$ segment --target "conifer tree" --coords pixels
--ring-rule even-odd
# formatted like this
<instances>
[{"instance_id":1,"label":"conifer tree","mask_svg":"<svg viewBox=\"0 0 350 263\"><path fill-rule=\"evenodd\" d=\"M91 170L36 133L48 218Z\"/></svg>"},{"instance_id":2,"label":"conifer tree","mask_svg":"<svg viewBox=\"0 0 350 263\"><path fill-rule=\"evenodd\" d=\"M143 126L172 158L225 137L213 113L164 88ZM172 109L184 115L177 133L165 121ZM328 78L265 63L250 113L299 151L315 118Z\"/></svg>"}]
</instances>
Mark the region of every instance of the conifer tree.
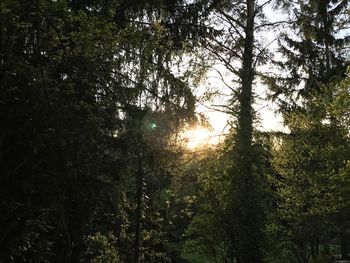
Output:
<instances>
[{"instance_id":1,"label":"conifer tree","mask_svg":"<svg viewBox=\"0 0 350 263\"><path fill-rule=\"evenodd\" d=\"M274 97L279 101L285 124L291 132L281 138L281 145L277 147L278 156L275 160L278 173L281 177L278 189L281 199L279 203L280 219L279 223L285 234L289 233L289 250L293 252L300 262L317 262L327 254L323 249L329 245L331 241L333 220L335 211L331 201L337 196L333 191L334 183L345 162L344 155L347 150L340 145L346 144L346 136L337 116L326 111L324 107L333 100L337 91L330 88L345 77L347 60L345 51L348 38L340 33L345 16L348 11L348 1L308 1L277 1L278 5L293 11L290 18L291 30L283 33L280 42L280 50L286 61L277 63L283 73L277 78L267 78L267 82L271 85Z\"/></svg>"}]
</instances>

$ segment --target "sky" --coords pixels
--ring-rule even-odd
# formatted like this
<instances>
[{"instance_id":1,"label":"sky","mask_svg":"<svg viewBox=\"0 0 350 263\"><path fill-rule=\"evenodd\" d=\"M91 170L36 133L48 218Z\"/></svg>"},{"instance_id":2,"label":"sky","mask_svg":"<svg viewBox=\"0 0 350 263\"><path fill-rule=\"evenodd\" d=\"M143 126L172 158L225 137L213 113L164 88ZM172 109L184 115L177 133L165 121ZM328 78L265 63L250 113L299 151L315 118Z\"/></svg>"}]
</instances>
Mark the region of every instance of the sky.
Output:
<instances>
[{"instance_id":1,"label":"sky","mask_svg":"<svg viewBox=\"0 0 350 263\"><path fill-rule=\"evenodd\" d=\"M197 105L197 111L204 114L208 119L216 134L227 133L229 128L228 122L231 116L223 112L212 110L215 108L222 110L223 108L212 106L220 104L227 105L229 104L228 100L231 93L219 79L218 73L214 70L210 70L207 75L207 79L198 89L196 93L200 97L209 89L217 89L220 93L227 94L223 96L218 96L212 101L208 101L202 102ZM260 123L256 126L259 130L270 131L287 131L283 124L282 116L276 112L277 106L266 99L267 88L260 83L256 82L254 86L255 92L258 96L253 107L257 112ZM270 21L281 21L286 16L280 12L273 10L271 6L267 5L264 9L265 13ZM276 33L277 32L267 32L262 36L258 36L263 43L269 44L272 49L277 48ZM225 74L225 69L219 66L216 69L224 75L226 83L231 83L232 76ZM269 70L268 65L263 66L258 70ZM266 1L258 1L260 5Z\"/></svg>"}]
</instances>

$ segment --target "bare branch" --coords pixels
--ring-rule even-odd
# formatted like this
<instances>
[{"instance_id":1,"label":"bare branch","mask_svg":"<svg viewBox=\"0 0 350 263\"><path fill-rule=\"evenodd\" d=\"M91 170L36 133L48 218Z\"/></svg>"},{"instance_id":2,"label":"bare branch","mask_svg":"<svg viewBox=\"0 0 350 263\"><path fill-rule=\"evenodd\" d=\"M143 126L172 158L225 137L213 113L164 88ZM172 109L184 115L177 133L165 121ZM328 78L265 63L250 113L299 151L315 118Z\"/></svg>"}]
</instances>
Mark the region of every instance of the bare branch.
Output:
<instances>
[{"instance_id":1,"label":"bare branch","mask_svg":"<svg viewBox=\"0 0 350 263\"><path fill-rule=\"evenodd\" d=\"M266 2L258 6L257 7L255 11L255 15L259 13L264 7L273 1L274 0L267 0Z\"/></svg>"},{"instance_id":2,"label":"bare branch","mask_svg":"<svg viewBox=\"0 0 350 263\"><path fill-rule=\"evenodd\" d=\"M261 24L255 27L254 30L257 30L263 27L268 27L277 26L283 24L289 24L292 22L286 21L278 21L274 22Z\"/></svg>"},{"instance_id":3,"label":"bare branch","mask_svg":"<svg viewBox=\"0 0 350 263\"><path fill-rule=\"evenodd\" d=\"M266 45L266 46L259 50L260 51L258 55L257 55L253 64L254 65L253 67L255 68L264 51L266 51L267 48L277 40L277 38L274 39Z\"/></svg>"},{"instance_id":4,"label":"bare branch","mask_svg":"<svg viewBox=\"0 0 350 263\"><path fill-rule=\"evenodd\" d=\"M215 68L211 68L214 70L218 73L220 77L219 78L228 89L230 89L237 97L238 93L238 92L229 85L228 85L224 79L224 78L221 72Z\"/></svg>"},{"instance_id":5,"label":"bare branch","mask_svg":"<svg viewBox=\"0 0 350 263\"><path fill-rule=\"evenodd\" d=\"M219 13L223 15L228 21L232 21L230 22L231 25L235 25L232 22L233 22L239 26L243 31L245 30L245 26L242 22L235 18L229 15L220 9L218 9Z\"/></svg>"},{"instance_id":6,"label":"bare branch","mask_svg":"<svg viewBox=\"0 0 350 263\"><path fill-rule=\"evenodd\" d=\"M224 58L217 50L216 52L215 46L213 49L213 47L209 45L210 47L207 46L203 48L205 48L211 52L215 55L217 59L224 63L225 67L234 74L237 75L239 74L238 70L237 70L231 65L231 61Z\"/></svg>"},{"instance_id":7,"label":"bare branch","mask_svg":"<svg viewBox=\"0 0 350 263\"><path fill-rule=\"evenodd\" d=\"M241 59L242 59L242 56L233 49L226 45L215 39L214 38L215 43L220 46L220 47L225 49L229 51L233 56L238 58Z\"/></svg>"},{"instance_id":8,"label":"bare branch","mask_svg":"<svg viewBox=\"0 0 350 263\"><path fill-rule=\"evenodd\" d=\"M233 21L231 19L227 18L231 16L226 17L225 15L221 13L221 16L222 14L225 18L225 19L221 17L221 19L230 24L231 28L233 28L235 32L240 36L238 37L244 38L244 37L241 32L237 27L235 23L233 23ZM243 26L242 28L243 24L239 23L242 24L238 26L241 26L242 30L244 30Z\"/></svg>"},{"instance_id":9,"label":"bare branch","mask_svg":"<svg viewBox=\"0 0 350 263\"><path fill-rule=\"evenodd\" d=\"M197 101L200 105L212 111L225 113L228 114L233 115L237 114L237 111L233 108L228 107L230 106L224 105L211 105L209 106ZM221 108L226 108L226 110L224 109L218 109Z\"/></svg>"}]
</instances>

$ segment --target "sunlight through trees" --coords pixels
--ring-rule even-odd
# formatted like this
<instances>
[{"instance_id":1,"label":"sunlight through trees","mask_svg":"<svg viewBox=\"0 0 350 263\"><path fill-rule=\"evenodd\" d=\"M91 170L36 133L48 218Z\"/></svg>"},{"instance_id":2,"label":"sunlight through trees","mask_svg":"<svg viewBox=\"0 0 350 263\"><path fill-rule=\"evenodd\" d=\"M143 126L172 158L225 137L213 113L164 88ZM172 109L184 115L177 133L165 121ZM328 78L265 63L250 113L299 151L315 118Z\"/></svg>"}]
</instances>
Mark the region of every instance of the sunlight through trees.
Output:
<instances>
[{"instance_id":1,"label":"sunlight through trees","mask_svg":"<svg viewBox=\"0 0 350 263\"><path fill-rule=\"evenodd\" d=\"M161 263L321 263L350 262L350 30L350 2L346 0L138 0L70 0L2 0L0 8L0 263L24 262L35 263ZM261 129L260 110L271 104L283 123L283 128L276 130Z\"/></svg>"}]
</instances>

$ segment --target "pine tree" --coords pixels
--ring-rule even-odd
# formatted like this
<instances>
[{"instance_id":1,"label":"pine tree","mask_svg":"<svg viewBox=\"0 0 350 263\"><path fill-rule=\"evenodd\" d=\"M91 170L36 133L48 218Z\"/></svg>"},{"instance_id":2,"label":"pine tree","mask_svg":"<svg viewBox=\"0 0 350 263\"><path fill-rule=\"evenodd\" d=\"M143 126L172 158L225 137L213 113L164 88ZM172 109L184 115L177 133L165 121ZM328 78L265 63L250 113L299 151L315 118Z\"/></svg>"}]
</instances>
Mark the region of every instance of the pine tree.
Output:
<instances>
[{"instance_id":1,"label":"pine tree","mask_svg":"<svg viewBox=\"0 0 350 263\"><path fill-rule=\"evenodd\" d=\"M276 168L281 177L278 189L281 198L279 202L279 223L284 235L289 236L287 245L300 262L317 262L323 257L322 253L332 253L324 250L331 242L332 231L335 209L333 202L337 196L334 192L334 181L339 174L344 162L343 156L347 150L342 145L347 142L344 130L339 124L338 117L325 110L324 106L332 101L337 91L325 87L330 86L344 78L347 64L344 48L347 38L338 34L343 20L343 15L348 9L348 1L300 1L294 2L276 1L289 10L293 10L290 20L292 31L284 33L280 41L280 49L285 58L285 62L278 62L282 73L279 78L268 78L268 82L272 87L275 98L279 98L285 125L290 129L290 133L281 138L281 145L277 146Z\"/></svg>"},{"instance_id":2,"label":"pine tree","mask_svg":"<svg viewBox=\"0 0 350 263\"><path fill-rule=\"evenodd\" d=\"M233 165L230 172L231 176L230 186L228 191L226 213L222 227L226 236L224 239L230 249L230 255L234 256L238 262L263 262L263 255L265 216L262 184L264 180L262 172L255 169L257 156L255 156L253 131L256 118L253 108L254 98L254 81L256 77L256 67L262 63L266 57L266 53L256 39L256 34L272 25L264 18L263 9L267 3L260 5L255 1L218 1L208 2L212 11L208 17L207 25L212 26L214 34L211 38L207 38L201 46L208 52L204 53L215 62L221 63L229 74L231 79L227 80L222 72L216 69L222 82L231 92L230 104L223 106L225 111L232 115L236 121L234 128L236 132L232 142L233 147L232 156Z\"/></svg>"}]
</instances>

